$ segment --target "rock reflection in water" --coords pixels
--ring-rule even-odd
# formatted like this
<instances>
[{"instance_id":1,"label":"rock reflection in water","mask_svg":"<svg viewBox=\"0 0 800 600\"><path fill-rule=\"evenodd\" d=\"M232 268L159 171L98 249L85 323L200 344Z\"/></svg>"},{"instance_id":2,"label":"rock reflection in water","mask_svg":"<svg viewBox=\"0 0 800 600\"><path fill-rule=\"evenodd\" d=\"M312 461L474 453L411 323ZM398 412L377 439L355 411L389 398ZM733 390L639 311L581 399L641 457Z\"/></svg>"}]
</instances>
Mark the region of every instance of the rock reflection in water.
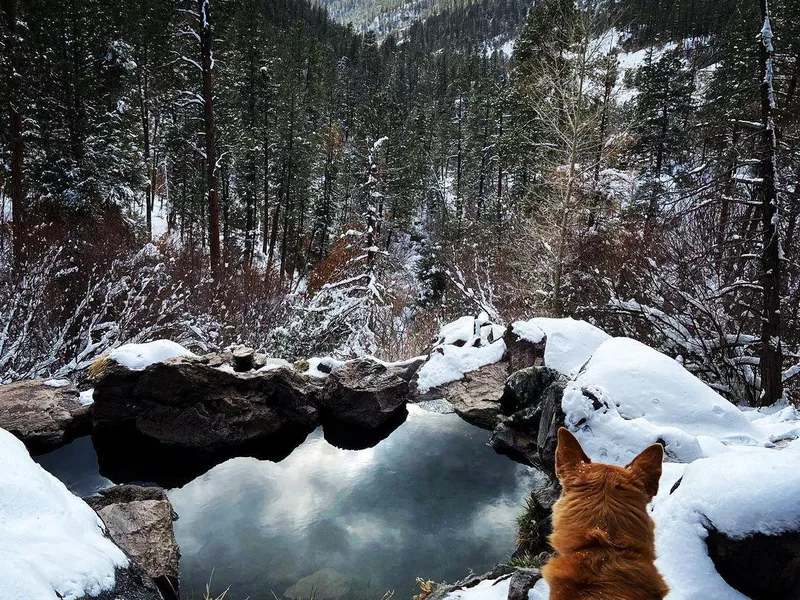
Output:
<instances>
[{"instance_id":1,"label":"rock reflection in water","mask_svg":"<svg viewBox=\"0 0 800 600\"><path fill-rule=\"evenodd\" d=\"M182 587L188 595L203 589L213 570L214 589L223 590L230 586L232 598L300 597L306 587L319 597L380 598L387 589L396 589L398 598L411 597L415 577L451 580L465 576L470 568L479 572L508 557L514 548L514 523L535 476L532 470L495 454L486 444L487 434L452 415L431 414L411 406L408 421L374 448L357 451L342 450L327 443L318 429L286 459L277 464L244 457L230 460L169 495L180 518L174 525L182 553Z\"/></svg>"}]
</instances>

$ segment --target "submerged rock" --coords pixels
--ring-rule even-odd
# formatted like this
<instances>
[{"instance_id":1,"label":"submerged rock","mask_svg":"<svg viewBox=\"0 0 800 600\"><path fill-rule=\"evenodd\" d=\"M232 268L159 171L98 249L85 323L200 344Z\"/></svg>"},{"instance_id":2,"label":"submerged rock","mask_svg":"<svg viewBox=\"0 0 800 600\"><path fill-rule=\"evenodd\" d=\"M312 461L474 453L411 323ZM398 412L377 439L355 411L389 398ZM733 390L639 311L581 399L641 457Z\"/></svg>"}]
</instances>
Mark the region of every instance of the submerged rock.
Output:
<instances>
[{"instance_id":1,"label":"submerged rock","mask_svg":"<svg viewBox=\"0 0 800 600\"><path fill-rule=\"evenodd\" d=\"M800 600L800 531L787 532L779 535L753 534L741 539L734 539L712 528L706 541L709 553L717 571L729 585L753 600L770 600L780 598L788 600Z\"/></svg>"},{"instance_id":2,"label":"submerged rock","mask_svg":"<svg viewBox=\"0 0 800 600\"><path fill-rule=\"evenodd\" d=\"M377 429L397 419L399 414L405 414L405 406L409 396L409 384L383 364L369 359L358 359L349 362L332 372L326 380L322 391L320 407L325 425L329 422L369 429Z\"/></svg>"},{"instance_id":3,"label":"submerged rock","mask_svg":"<svg viewBox=\"0 0 800 600\"><path fill-rule=\"evenodd\" d=\"M54 450L68 443L74 439L91 433L92 423L92 406L83 406L79 400L80 394L74 386L65 381L63 385L48 385L42 380L20 382L0 386L0 428L7 430L23 442L32 454L41 454Z\"/></svg>"},{"instance_id":4,"label":"submerged rock","mask_svg":"<svg viewBox=\"0 0 800 600\"><path fill-rule=\"evenodd\" d=\"M353 584L351 578L340 572L330 568L326 568L318 571L300 580L284 592L284 597L294 600L305 600L311 598L318 600L339 600L351 597Z\"/></svg>"},{"instance_id":5,"label":"submerged rock","mask_svg":"<svg viewBox=\"0 0 800 600\"><path fill-rule=\"evenodd\" d=\"M86 499L87 504L93 507L105 524L112 540L155 582L165 599L174 600L179 599L179 564L180 552L174 535L173 524L177 517L164 490L160 488L122 485L99 491L100 495Z\"/></svg>"}]
</instances>

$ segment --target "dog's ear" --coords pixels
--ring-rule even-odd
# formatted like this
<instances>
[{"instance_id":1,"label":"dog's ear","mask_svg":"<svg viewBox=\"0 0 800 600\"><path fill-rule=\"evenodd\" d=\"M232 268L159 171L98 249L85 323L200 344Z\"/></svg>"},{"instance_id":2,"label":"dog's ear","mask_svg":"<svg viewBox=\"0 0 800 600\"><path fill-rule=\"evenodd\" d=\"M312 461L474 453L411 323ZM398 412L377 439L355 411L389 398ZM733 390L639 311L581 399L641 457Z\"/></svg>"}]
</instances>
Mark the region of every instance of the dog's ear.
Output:
<instances>
[{"instance_id":1,"label":"dog's ear","mask_svg":"<svg viewBox=\"0 0 800 600\"><path fill-rule=\"evenodd\" d=\"M591 463L591 461L581 447L579 442L571 432L562 426L558 432L558 443L556 453L556 473L559 479L563 483L570 478L581 465Z\"/></svg>"},{"instance_id":2,"label":"dog's ear","mask_svg":"<svg viewBox=\"0 0 800 600\"><path fill-rule=\"evenodd\" d=\"M657 494L659 486L659 482L662 472L662 466L664 454L664 448L659 444L653 444L641 452L626 468L633 473L634 477L643 485L646 492L651 499Z\"/></svg>"}]
</instances>

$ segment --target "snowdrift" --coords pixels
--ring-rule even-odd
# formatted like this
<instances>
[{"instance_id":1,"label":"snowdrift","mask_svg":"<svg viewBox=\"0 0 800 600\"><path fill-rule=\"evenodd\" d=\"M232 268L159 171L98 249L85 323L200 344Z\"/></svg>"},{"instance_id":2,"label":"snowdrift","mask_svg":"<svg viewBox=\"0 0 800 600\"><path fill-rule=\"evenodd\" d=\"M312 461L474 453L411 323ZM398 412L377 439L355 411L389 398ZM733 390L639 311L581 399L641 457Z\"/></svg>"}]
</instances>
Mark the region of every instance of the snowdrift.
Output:
<instances>
[{"instance_id":1,"label":"snowdrift","mask_svg":"<svg viewBox=\"0 0 800 600\"><path fill-rule=\"evenodd\" d=\"M70 493L62 483L46 472L33 461L22 443L5 430L0 429L0 462L3 466L0 481L0 593L1 599L28 600L72 600L89 595L97 595L114 587L116 569L128 567L128 559L104 534L104 525L94 511L84 502Z\"/></svg>"}]
</instances>

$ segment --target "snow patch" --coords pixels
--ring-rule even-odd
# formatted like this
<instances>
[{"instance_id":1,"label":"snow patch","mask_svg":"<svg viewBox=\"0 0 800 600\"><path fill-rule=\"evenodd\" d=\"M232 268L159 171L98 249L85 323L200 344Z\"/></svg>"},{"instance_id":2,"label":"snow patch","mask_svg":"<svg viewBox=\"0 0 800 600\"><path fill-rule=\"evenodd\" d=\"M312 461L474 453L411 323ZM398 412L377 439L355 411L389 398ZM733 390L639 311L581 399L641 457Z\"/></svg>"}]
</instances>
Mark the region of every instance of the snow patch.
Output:
<instances>
[{"instance_id":1,"label":"snow patch","mask_svg":"<svg viewBox=\"0 0 800 600\"><path fill-rule=\"evenodd\" d=\"M109 352L108 357L121 365L133 370L142 370L153 364L165 361L172 358L182 357L197 358L195 354L175 342L168 340L159 340L141 344L126 344Z\"/></svg>"},{"instance_id":2,"label":"snow patch","mask_svg":"<svg viewBox=\"0 0 800 600\"><path fill-rule=\"evenodd\" d=\"M3 465L0 483L0 598L19 600L74 600L88 595L94 596L112 588L115 582L115 569L127 567L128 561L123 552L104 536L104 526L94 511L80 499L72 495L62 483L45 471L31 459L23 444L5 430L0 429L0 461Z\"/></svg>"},{"instance_id":3,"label":"snow patch","mask_svg":"<svg viewBox=\"0 0 800 600\"><path fill-rule=\"evenodd\" d=\"M81 391L79 395L79 403L83 406L88 406L94 403L93 393L94 395L94 388L83 391Z\"/></svg>"},{"instance_id":4,"label":"snow patch","mask_svg":"<svg viewBox=\"0 0 800 600\"><path fill-rule=\"evenodd\" d=\"M447 595L446 598L452 600L506 600L509 591L510 581L510 577L493 580L484 580L474 587L464 590L455 591Z\"/></svg>"},{"instance_id":5,"label":"snow patch","mask_svg":"<svg viewBox=\"0 0 800 600\"><path fill-rule=\"evenodd\" d=\"M420 393L425 394L433 388L462 379L466 373L476 370L484 366L498 362L503 358L506 348L505 342L501 339L486 346L478 347L465 346L461 347L447 345L437 348L431 355L429 360L422 367L418 373L418 388Z\"/></svg>"},{"instance_id":6,"label":"snow patch","mask_svg":"<svg viewBox=\"0 0 800 600\"><path fill-rule=\"evenodd\" d=\"M612 337L600 329L586 322L569 318L557 319L540 317L525 321L519 321L512 324L512 331L523 339L536 343L541 342L542 338L539 332L543 332L547 337L545 351L544 364L548 367L556 370L565 375L574 376L578 371L589 359L597 348Z\"/></svg>"},{"instance_id":7,"label":"snow patch","mask_svg":"<svg viewBox=\"0 0 800 600\"><path fill-rule=\"evenodd\" d=\"M61 388L68 387L72 385L71 381L67 379L51 379L45 381L44 384L45 386L55 388Z\"/></svg>"}]
</instances>

